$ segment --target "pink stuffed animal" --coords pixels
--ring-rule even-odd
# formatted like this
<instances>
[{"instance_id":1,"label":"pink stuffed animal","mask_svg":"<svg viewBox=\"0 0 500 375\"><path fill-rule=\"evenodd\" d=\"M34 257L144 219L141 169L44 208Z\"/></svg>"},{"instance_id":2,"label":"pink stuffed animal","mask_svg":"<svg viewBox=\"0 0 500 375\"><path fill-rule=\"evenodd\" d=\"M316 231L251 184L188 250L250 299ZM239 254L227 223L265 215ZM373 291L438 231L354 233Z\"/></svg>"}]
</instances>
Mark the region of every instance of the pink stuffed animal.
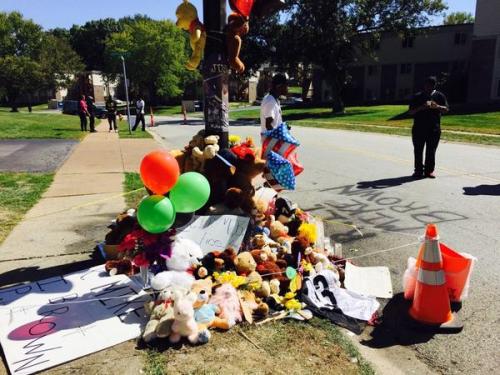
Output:
<instances>
[{"instance_id":1,"label":"pink stuffed animal","mask_svg":"<svg viewBox=\"0 0 500 375\"><path fill-rule=\"evenodd\" d=\"M193 304L196 300L196 295L192 293L185 295L178 293L176 293L174 297L174 321L171 328L171 333L168 340L172 343L178 343L182 337L187 337L187 338L191 344L197 344L199 337L199 333L198 326L194 318L194 309Z\"/></svg>"},{"instance_id":2,"label":"pink stuffed animal","mask_svg":"<svg viewBox=\"0 0 500 375\"><path fill-rule=\"evenodd\" d=\"M234 326L238 322L242 322L242 314L241 307L237 291L230 283L225 283L216 289L214 294L211 298L209 303L217 305L221 310L219 317L228 321L230 327Z\"/></svg>"}]
</instances>

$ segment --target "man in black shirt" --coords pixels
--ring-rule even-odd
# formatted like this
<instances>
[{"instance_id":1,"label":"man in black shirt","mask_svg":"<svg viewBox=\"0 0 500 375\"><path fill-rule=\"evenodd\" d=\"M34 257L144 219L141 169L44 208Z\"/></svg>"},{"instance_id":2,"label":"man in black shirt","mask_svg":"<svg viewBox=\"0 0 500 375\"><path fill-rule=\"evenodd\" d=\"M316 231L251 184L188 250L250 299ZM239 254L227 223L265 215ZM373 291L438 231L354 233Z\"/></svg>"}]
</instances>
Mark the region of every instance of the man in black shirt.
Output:
<instances>
[{"instance_id":1,"label":"man in black shirt","mask_svg":"<svg viewBox=\"0 0 500 375\"><path fill-rule=\"evenodd\" d=\"M441 115L449 110L447 100L444 94L436 90L436 77L430 77L425 80L423 91L416 94L410 103L409 114L414 116L414 124L412 130L412 137L414 148L415 167L413 177L418 178L426 177L431 178L435 178L434 170L435 168L435 155L440 139L441 131L440 127ZM426 149L425 156L425 166L423 163L423 155L424 145Z\"/></svg>"},{"instance_id":2,"label":"man in black shirt","mask_svg":"<svg viewBox=\"0 0 500 375\"><path fill-rule=\"evenodd\" d=\"M90 133L91 132L96 132L95 127L95 111L94 98L91 96L87 96L87 108L89 116Z\"/></svg>"}]
</instances>

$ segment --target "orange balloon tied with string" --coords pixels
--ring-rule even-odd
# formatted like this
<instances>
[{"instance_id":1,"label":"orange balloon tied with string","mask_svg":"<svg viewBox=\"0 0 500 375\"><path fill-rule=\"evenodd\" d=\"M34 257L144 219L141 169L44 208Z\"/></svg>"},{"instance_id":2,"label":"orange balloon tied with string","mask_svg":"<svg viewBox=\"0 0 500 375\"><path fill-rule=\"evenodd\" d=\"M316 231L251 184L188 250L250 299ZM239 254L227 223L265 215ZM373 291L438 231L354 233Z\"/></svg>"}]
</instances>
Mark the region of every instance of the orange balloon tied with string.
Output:
<instances>
[{"instance_id":1,"label":"orange balloon tied with string","mask_svg":"<svg viewBox=\"0 0 500 375\"><path fill-rule=\"evenodd\" d=\"M177 161L167 150L159 150L148 153L142 160L140 167L140 172L141 180L148 189L158 195L163 195L171 190L177 182L180 174L180 169Z\"/></svg>"}]
</instances>

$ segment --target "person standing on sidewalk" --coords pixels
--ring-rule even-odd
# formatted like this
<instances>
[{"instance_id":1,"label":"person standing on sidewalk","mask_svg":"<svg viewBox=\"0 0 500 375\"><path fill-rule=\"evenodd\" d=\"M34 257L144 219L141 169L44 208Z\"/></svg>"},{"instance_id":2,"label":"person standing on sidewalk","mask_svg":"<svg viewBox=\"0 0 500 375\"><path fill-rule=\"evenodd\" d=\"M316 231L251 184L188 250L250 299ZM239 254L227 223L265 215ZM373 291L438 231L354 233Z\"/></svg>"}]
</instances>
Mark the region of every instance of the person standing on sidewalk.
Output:
<instances>
[{"instance_id":1,"label":"person standing on sidewalk","mask_svg":"<svg viewBox=\"0 0 500 375\"><path fill-rule=\"evenodd\" d=\"M117 104L115 100L114 101L110 95L107 99L106 104L107 117L109 125L109 132L110 132L114 129L115 132L117 132L117 124L116 120L117 114Z\"/></svg>"},{"instance_id":2,"label":"person standing on sidewalk","mask_svg":"<svg viewBox=\"0 0 500 375\"><path fill-rule=\"evenodd\" d=\"M141 96L139 98L136 103L136 117L135 124L132 130L135 131L140 121L142 124L142 131L145 131L145 103Z\"/></svg>"},{"instance_id":3,"label":"person standing on sidewalk","mask_svg":"<svg viewBox=\"0 0 500 375\"><path fill-rule=\"evenodd\" d=\"M95 127L95 109L94 100L92 96L87 96L87 107L89 118L89 122L90 132L96 132Z\"/></svg>"},{"instance_id":4,"label":"person standing on sidewalk","mask_svg":"<svg viewBox=\"0 0 500 375\"><path fill-rule=\"evenodd\" d=\"M81 95L81 99L79 102L78 112L80 119L80 121L81 131L87 131L87 116L89 115L85 95Z\"/></svg>"},{"instance_id":5,"label":"person standing on sidewalk","mask_svg":"<svg viewBox=\"0 0 500 375\"><path fill-rule=\"evenodd\" d=\"M409 114L414 116L414 122L412 130L412 138L414 149L414 172L412 177L417 178L427 177L428 178L436 178L434 171L435 167L435 155L440 140L441 132L440 123L441 119L441 115L448 112L449 108L447 100L444 94L436 90L436 77L429 77L425 80L423 91L416 94L412 100L409 107ZM423 162L423 152L425 146L425 165Z\"/></svg>"},{"instance_id":6,"label":"person standing on sidewalk","mask_svg":"<svg viewBox=\"0 0 500 375\"><path fill-rule=\"evenodd\" d=\"M261 135L265 133L266 131L274 129L282 123L282 112L280 104L279 97L288 94L288 84L286 76L284 74L278 73L272 79L271 89L268 95L263 98L260 109Z\"/></svg>"}]
</instances>

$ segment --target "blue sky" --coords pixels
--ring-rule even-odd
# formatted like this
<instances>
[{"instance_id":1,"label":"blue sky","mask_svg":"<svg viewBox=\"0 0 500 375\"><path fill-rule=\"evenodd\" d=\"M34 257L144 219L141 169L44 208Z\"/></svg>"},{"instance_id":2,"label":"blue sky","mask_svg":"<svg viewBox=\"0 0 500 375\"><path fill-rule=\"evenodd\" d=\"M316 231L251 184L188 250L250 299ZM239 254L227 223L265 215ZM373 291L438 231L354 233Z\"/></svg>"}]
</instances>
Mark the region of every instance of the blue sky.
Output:
<instances>
[{"instance_id":1,"label":"blue sky","mask_svg":"<svg viewBox=\"0 0 500 375\"><path fill-rule=\"evenodd\" d=\"M118 18L129 15L133 15L138 13L147 15L155 19L175 19L175 9L182 0L0 0L0 11L11 11L16 10L21 12L26 18L30 18L47 29L57 27L70 27L74 24L82 24L89 20L109 17ZM448 0L449 11L466 11L474 14L476 0ZM190 0L199 10L201 19L202 15L201 7L202 0ZM434 23L438 23L442 20L440 17L434 20Z\"/></svg>"}]
</instances>

